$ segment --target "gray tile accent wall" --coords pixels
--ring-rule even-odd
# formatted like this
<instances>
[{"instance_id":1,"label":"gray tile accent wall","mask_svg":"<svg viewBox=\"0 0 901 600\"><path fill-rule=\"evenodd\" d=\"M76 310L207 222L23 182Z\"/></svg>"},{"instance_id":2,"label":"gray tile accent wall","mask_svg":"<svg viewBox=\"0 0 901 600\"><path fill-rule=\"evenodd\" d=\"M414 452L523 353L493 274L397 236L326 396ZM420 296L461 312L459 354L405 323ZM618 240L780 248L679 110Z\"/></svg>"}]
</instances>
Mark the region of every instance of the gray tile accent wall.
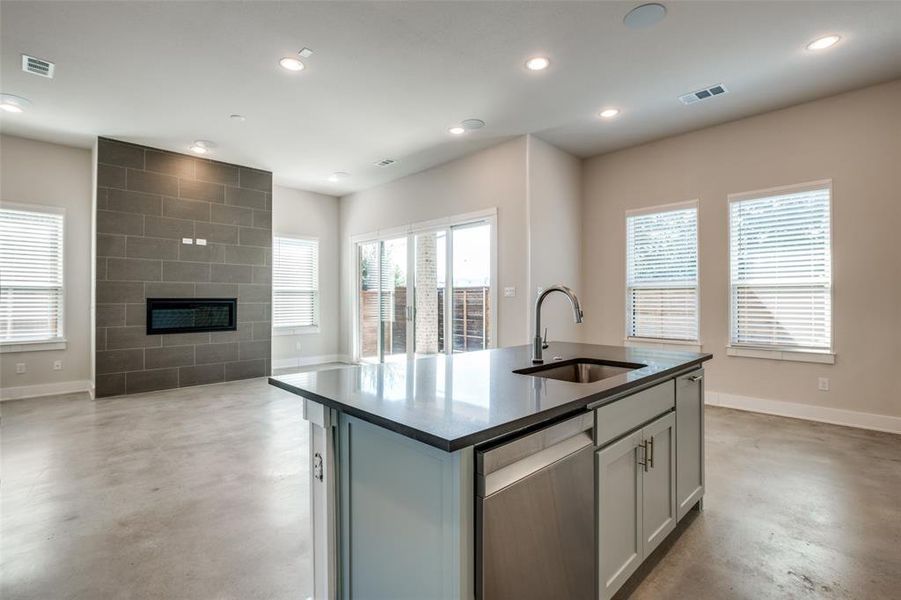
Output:
<instances>
[{"instance_id":1,"label":"gray tile accent wall","mask_svg":"<svg viewBox=\"0 0 901 600\"><path fill-rule=\"evenodd\" d=\"M263 376L270 374L271 287L272 238L271 234L272 178L269 172L102 138L98 139L97 289L96 384L98 396L120 395ZM146 297L238 297L238 331L146 336ZM207 246L182 244L182 238L207 239Z\"/></svg>"}]
</instances>

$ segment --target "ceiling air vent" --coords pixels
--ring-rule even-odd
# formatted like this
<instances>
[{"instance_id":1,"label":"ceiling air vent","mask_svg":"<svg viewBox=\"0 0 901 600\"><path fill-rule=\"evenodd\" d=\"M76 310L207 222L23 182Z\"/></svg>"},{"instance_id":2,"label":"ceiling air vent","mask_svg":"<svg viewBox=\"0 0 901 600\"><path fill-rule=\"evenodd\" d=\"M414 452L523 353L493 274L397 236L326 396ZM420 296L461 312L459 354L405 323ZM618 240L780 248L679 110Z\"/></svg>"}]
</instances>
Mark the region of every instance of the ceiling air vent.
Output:
<instances>
[{"instance_id":1,"label":"ceiling air vent","mask_svg":"<svg viewBox=\"0 0 901 600\"><path fill-rule=\"evenodd\" d=\"M679 99L682 103L686 105L705 100L727 93L728 91L723 84L718 84L713 86L680 96Z\"/></svg>"},{"instance_id":2,"label":"ceiling air vent","mask_svg":"<svg viewBox=\"0 0 901 600\"><path fill-rule=\"evenodd\" d=\"M380 167L387 167L393 165L396 161L393 159L384 159L374 163L375 166Z\"/></svg>"},{"instance_id":3,"label":"ceiling air vent","mask_svg":"<svg viewBox=\"0 0 901 600\"><path fill-rule=\"evenodd\" d=\"M23 54L22 57L22 70L29 73L52 79L54 74L55 64L51 62L41 59Z\"/></svg>"}]
</instances>

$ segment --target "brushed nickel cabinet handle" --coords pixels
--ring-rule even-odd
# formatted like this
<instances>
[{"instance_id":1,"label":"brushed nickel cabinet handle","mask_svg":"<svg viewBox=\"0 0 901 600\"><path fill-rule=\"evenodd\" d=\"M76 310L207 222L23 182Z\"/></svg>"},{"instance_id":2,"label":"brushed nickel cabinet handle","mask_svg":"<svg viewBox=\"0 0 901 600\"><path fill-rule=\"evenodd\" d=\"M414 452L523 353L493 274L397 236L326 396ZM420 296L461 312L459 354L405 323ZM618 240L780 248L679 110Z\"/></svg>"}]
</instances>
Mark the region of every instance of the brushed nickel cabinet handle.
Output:
<instances>
[{"instance_id":1,"label":"brushed nickel cabinet handle","mask_svg":"<svg viewBox=\"0 0 901 600\"><path fill-rule=\"evenodd\" d=\"M687 378L692 382L698 382L702 380L703 380L703 375L697 375Z\"/></svg>"},{"instance_id":2,"label":"brushed nickel cabinet handle","mask_svg":"<svg viewBox=\"0 0 901 600\"><path fill-rule=\"evenodd\" d=\"M646 460L647 465L645 469L647 471L648 467L653 468L654 466L654 438L652 435L649 440L645 443L647 459Z\"/></svg>"},{"instance_id":3,"label":"brushed nickel cabinet handle","mask_svg":"<svg viewBox=\"0 0 901 600\"><path fill-rule=\"evenodd\" d=\"M637 446L643 450L643 455L644 459L643 461L640 456L637 462L639 465L643 467L645 472L647 472L649 467L648 466L648 444L646 440L642 442Z\"/></svg>"}]
</instances>

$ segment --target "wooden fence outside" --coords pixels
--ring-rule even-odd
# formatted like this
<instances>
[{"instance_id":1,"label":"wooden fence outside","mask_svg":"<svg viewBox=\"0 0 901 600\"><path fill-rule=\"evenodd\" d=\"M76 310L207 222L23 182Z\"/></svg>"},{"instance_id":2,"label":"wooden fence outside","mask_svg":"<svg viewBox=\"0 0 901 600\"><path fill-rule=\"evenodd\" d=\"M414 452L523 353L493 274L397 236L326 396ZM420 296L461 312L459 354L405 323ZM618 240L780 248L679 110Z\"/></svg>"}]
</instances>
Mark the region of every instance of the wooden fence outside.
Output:
<instances>
[{"instance_id":1,"label":"wooden fence outside","mask_svg":"<svg viewBox=\"0 0 901 600\"><path fill-rule=\"evenodd\" d=\"M484 349L490 345L490 320L493 316L490 304L490 287L477 287L455 288L453 302L453 327L452 338L454 353ZM365 290L361 292L360 312L362 356L367 357L377 356L379 331L378 314L378 290ZM405 287L398 287L393 290L393 298L390 325L386 326L386 353L401 354L406 353L406 337L408 322L406 317L407 291ZM439 350L443 352L445 347L444 330L444 288L439 288L438 293L438 324Z\"/></svg>"}]
</instances>

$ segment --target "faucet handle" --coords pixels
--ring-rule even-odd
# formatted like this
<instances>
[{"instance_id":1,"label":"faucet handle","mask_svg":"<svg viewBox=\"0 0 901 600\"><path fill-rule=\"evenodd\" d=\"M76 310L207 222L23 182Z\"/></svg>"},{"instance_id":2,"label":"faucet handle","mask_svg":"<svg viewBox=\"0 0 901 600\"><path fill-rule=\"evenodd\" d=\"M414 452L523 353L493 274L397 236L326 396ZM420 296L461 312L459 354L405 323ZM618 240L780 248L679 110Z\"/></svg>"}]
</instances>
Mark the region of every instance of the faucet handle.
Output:
<instances>
[{"instance_id":1,"label":"faucet handle","mask_svg":"<svg viewBox=\"0 0 901 600\"><path fill-rule=\"evenodd\" d=\"M542 342L542 349L547 349L549 345L548 346L547 337L547 332L548 332L547 328L545 328L544 335Z\"/></svg>"}]
</instances>

